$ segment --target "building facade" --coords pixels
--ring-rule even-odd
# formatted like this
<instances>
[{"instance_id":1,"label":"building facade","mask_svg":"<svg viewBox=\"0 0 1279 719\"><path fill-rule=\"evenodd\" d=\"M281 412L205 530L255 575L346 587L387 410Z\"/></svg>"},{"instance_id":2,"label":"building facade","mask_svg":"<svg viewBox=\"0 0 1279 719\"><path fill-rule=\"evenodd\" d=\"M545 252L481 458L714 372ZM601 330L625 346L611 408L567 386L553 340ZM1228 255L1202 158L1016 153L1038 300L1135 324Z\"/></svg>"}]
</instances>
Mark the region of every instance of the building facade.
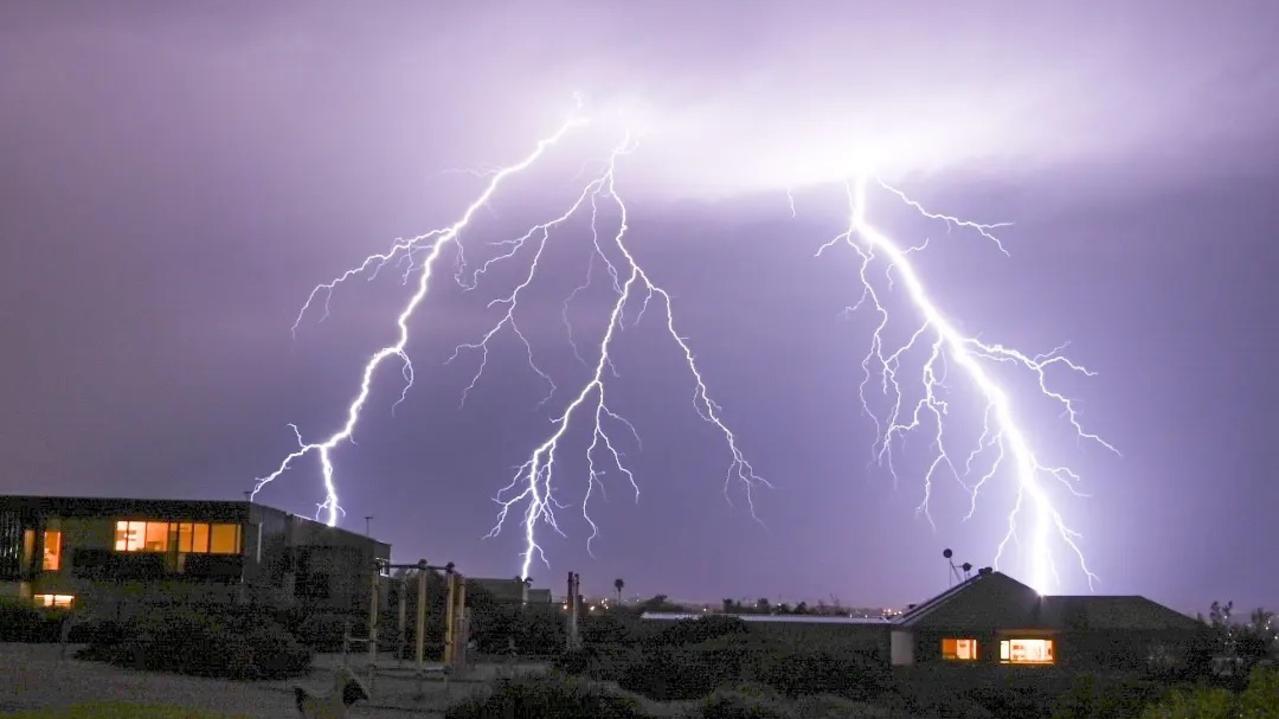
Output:
<instances>
[{"instance_id":1,"label":"building facade","mask_svg":"<svg viewBox=\"0 0 1279 719\"><path fill-rule=\"evenodd\" d=\"M1132 669L1156 665L1171 665L1183 660L1202 626L1198 621L1140 596L1044 596L1006 575L987 569L897 616L881 620L803 615L733 615L752 625L752 630L809 647L837 645L862 651L896 667L932 665L966 666L1049 667ZM705 615L645 613L645 620L671 622Z\"/></svg>"},{"instance_id":2,"label":"building facade","mask_svg":"<svg viewBox=\"0 0 1279 719\"><path fill-rule=\"evenodd\" d=\"M389 544L248 501L193 501L17 496L0 496L0 596L56 607L72 607L95 613L117 613L129 605L156 603L265 603L280 606L302 605L333 610L366 610L376 560L389 561Z\"/></svg>"},{"instance_id":3,"label":"building facade","mask_svg":"<svg viewBox=\"0 0 1279 719\"><path fill-rule=\"evenodd\" d=\"M890 662L897 666L921 664L1064 666L1124 669L1177 660L1201 627L1198 621L1140 596L1045 596L1008 576L985 567L973 577L902 614L890 629Z\"/></svg>"}]
</instances>

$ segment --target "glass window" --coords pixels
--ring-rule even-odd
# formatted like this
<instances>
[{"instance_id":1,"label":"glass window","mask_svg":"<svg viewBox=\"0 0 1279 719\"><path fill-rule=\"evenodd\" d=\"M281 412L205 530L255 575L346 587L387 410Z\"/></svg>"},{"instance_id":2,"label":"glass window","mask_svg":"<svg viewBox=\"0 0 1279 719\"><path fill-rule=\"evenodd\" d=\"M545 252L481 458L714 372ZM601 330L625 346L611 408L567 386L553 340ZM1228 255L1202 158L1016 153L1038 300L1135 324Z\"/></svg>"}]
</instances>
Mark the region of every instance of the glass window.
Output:
<instances>
[{"instance_id":1,"label":"glass window","mask_svg":"<svg viewBox=\"0 0 1279 719\"><path fill-rule=\"evenodd\" d=\"M69 608L73 605L75 599L74 595L51 594L37 594L33 596L36 606L44 607Z\"/></svg>"},{"instance_id":2,"label":"glass window","mask_svg":"<svg viewBox=\"0 0 1279 719\"><path fill-rule=\"evenodd\" d=\"M945 660L966 661L974 661L978 659L978 643L976 639L968 638L943 638L942 643L942 655Z\"/></svg>"},{"instance_id":3,"label":"glass window","mask_svg":"<svg viewBox=\"0 0 1279 719\"><path fill-rule=\"evenodd\" d=\"M1000 642L1000 658L1002 663L1021 664L1054 664L1054 641L1050 639L1008 639Z\"/></svg>"},{"instance_id":4,"label":"glass window","mask_svg":"<svg viewBox=\"0 0 1279 719\"><path fill-rule=\"evenodd\" d=\"M162 522L146 522L144 550L152 552L165 552L168 548L168 523Z\"/></svg>"},{"instance_id":5,"label":"glass window","mask_svg":"<svg viewBox=\"0 0 1279 719\"><path fill-rule=\"evenodd\" d=\"M178 551L184 553L188 553L192 551L192 541L193 527L192 523L182 523L178 525Z\"/></svg>"},{"instance_id":6,"label":"glass window","mask_svg":"<svg viewBox=\"0 0 1279 719\"><path fill-rule=\"evenodd\" d=\"M151 552L162 552L167 551L170 545L170 524L166 522L152 522L129 520L121 520L116 522L114 545L115 551L130 552L146 551Z\"/></svg>"},{"instance_id":7,"label":"glass window","mask_svg":"<svg viewBox=\"0 0 1279 719\"><path fill-rule=\"evenodd\" d=\"M213 524L211 528L211 538L210 553L217 554L235 554L239 552L239 525L233 524Z\"/></svg>"},{"instance_id":8,"label":"glass window","mask_svg":"<svg viewBox=\"0 0 1279 719\"><path fill-rule=\"evenodd\" d=\"M207 553L209 544L209 524L198 523L193 525L193 540L191 552L196 553Z\"/></svg>"},{"instance_id":9,"label":"glass window","mask_svg":"<svg viewBox=\"0 0 1279 719\"><path fill-rule=\"evenodd\" d=\"M45 571L57 571L60 569L61 547L61 531L46 530L44 533L44 543L42 569Z\"/></svg>"}]
</instances>

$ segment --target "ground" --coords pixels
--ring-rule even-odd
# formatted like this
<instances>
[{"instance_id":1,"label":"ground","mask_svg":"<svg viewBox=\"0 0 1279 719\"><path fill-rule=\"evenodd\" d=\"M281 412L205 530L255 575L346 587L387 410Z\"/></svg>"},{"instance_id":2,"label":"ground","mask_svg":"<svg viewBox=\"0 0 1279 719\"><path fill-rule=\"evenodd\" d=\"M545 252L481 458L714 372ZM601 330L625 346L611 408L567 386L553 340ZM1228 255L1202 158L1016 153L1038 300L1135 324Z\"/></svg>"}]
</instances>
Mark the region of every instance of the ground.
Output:
<instances>
[{"instance_id":1,"label":"ground","mask_svg":"<svg viewBox=\"0 0 1279 719\"><path fill-rule=\"evenodd\" d=\"M318 655L309 676L284 681L244 682L201 678L141 671L73 659L74 648L68 648L65 659L58 644L0 644L0 666L9 681L0 683L0 712L58 708L107 701L144 705L172 706L211 711L230 716L270 719L297 716L292 688L297 685L315 693L329 693L340 657L336 655ZM373 701L355 704L350 715L354 718L384 719L414 717L442 717L443 709L500 674L516 671L537 671L535 664L515 667L484 663L476 666L473 680L444 682L436 677L423 684L424 699L417 700L417 682L405 671L376 676L372 689Z\"/></svg>"}]
</instances>

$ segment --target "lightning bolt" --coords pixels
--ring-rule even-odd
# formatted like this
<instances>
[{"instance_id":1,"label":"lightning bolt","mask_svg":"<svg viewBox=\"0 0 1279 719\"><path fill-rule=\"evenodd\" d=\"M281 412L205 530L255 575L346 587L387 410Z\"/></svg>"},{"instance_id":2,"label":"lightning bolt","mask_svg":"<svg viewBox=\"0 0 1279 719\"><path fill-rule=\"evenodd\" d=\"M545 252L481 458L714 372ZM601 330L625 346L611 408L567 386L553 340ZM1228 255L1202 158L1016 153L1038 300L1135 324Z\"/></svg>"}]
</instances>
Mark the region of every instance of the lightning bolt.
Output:
<instances>
[{"instance_id":1,"label":"lightning bolt","mask_svg":"<svg viewBox=\"0 0 1279 719\"><path fill-rule=\"evenodd\" d=\"M348 406L344 425L321 441L306 442L296 425L290 425L299 447L283 458L271 473L257 479L251 498L308 454L319 457L326 497L316 510L332 527L342 512L334 480L333 451L352 438L368 401L373 378L384 363L397 359L405 383L393 408L403 401L414 382L414 367L407 353L410 320L427 295L438 260L451 244L457 250L453 278L466 292L476 290L494 267L527 256L527 268L511 290L486 304L501 311L495 322L475 340L457 345L446 363L471 355L479 357L475 370L460 396L462 406L485 374L493 340L506 331L521 343L528 366L547 388L541 404L549 402L559 387L535 359L533 347L517 319L522 297L539 275L546 249L556 233L589 206L591 249L585 280L563 300L561 316L573 354L591 373L552 422L552 431L494 499L500 506L497 521L487 536L499 535L511 510L522 503L525 547L521 554L521 576L527 577L534 557L547 558L537 540L537 528L544 524L563 536L554 510L568 508L556 498L554 466L560 442L577 416L588 416L593 438L585 452L588 474L580 511L591 531L586 548L599 536L599 527L589 514L593 493L605 491L602 479L610 466L624 476L637 501L641 490L616 434L623 430L638 448L642 444L635 426L608 403L607 389L620 377L614 366L615 340L624 329L639 324L653 303L662 311L665 331L681 355L692 380L692 404L699 417L723 436L730 459L723 486L726 498L734 481L742 486L753 517L755 489L768 485L746 458L711 395L687 339L677 331L671 295L651 278L626 245L627 208L616 188L617 161L636 146L629 135L612 150L599 173L588 181L565 212L530 228L519 237L492 243L499 252L472 269L467 265L461 235L506 179L532 166L550 147L586 120L575 117L538 143L534 151L514 165L471 174L488 180L485 188L453 225L395 241L388 250L367 256L362 262L312 289L292 325L294 335L308 315L322 309L319 322L328 317L332 295L344 284L361 275L372 279L392 261L403 265L405 283L417 272L417 286L396 319L397 340L375 352L365 363L358 392ZM608 323L591 362L585 358L569 317L571 303L593 283L597 268L602 266L615 299L609 310ZM600 230L602 204L616 208L618 228L610 235Z\"/></svg>"},{"instance_id":2,"label":"lightning bolt","mask_svg":"<svg viewBox=\"0 0 1279 719\"><path fill-rule=\"evenodd\" d=\"M630 250L625 238L629 228L627 207L616 188L617 160L635 149L629 137L613 150L603 174L589 186L566 216L576 210L589 195L591 206L591 231L594 247L587 280L565 300L563 318L571 333L566 307L589 284L596 257L607 269L615 297L602 338L596 348L589 375L552 423L552 430L544 441L538 444L495 499L500 508L489 538L500 534L512 510L523 504L522 524L525 542L520 576L527 577L535 557L550 565L537 538L537 526L544 524L563 537L555 511L569 508L555 497L555 465L557 454L575 416L584 415L592 437L586 450L587 484L581 507L582 517L591 529L586 548L599 536L599 527L591 517L589 507L594 491L603 491L604 463L625 477L637 502L641 490L612 433L625 429L637 443L641 441L631 422L609 405L608 389L618 376L614 368L615 340L626 326L627 308L637 306L629 327L640 323L654 299L661 309L665 333L680 353L692 380L692 404L699 417L722 436L730 457L723 483L726 498L734 482L742 486L751 514L755 518L754 493L759 486L772 486L757 473L740 448L737 437L722 418L720 406L713 400L687 339L677 330L671 294L652 279ZM598 211L601 200L613 204L618 214L618 225L609 242L601 244ZM537 253L546 239L543 234ZM573 344L579 360L583 357Z\"/></svg>"},{"instance_id":3,"label":"lightning bolt","mask_svg":"<svg viewBox=\"0 0 1279 719\"><path fill-rule=\"evenodd\" d=\"M847 246L853 253L861 289L859 300L849 311L869 306L877 317L868 352L861 361L862 379L858 389L862 407L878 428L873 458L898 479L892 456L894 443L913 430L931 428L931 460L923 476L923 498L916 511L933 523L930 508L934 479L942 472L950 474L969 493L968 519L974 514L979 492L1008 463L1016 484L1016 499L1008 517L1007 531L998 546L994 562L997 567L1009 542L1016 541L1024 530L1030 534L1029 560L1032 586L1042 592L1053 582L1060 583L1052 553L1054 537L1074 555L1091 588L1096 579L1080 546L1081 535L1066 523L1044 481L1053 479L1078 496L1079 475L1070 468L1041 461L1018 420L1012 398L990 371L994 366L1009 365L1032 376L1041 394L1062 408L1062 414L1077 435L1118 453L1110 443L1083 428L1075 403L1050 386L1048 372L1054 367L1089 376L1095 373L1062 354L1064 346L1044 354L1031 355L1005 345L983 341L958 330L936 305L909 256L925 246L903 247L867 221L869 175L845 183L849 217L847 228L817 249L817 257L837 246ZM983 402L983 427L975 447L967 454L961 471L945 430L949 405L940 394L950 364L956 366ZM893 287L891 271L896 270L909 302L920 317L920 325L901 346L889 346L884 339L891 317L871 269L883 263L890 292ZM905 203L923 217L977 233L1008 254L994 232L1009 223L984 224L931 212L901 191L875 179L877 186ZM910 407L904 398L902 365L906 355L918 347L926 354L916 379L921 397ZM889 405L886 414L874 412L868 392L876 389ZM964 479L978 461L988 462L979 481L970 485ZM1022 513L1029 513L1029 530L1018 528Z\"/></svg>"},{"instance_id":4,"label":"lightning bolt","mask_svg":"<svg viewBox=\"0 0 1279 719\"><path fill-rule=\"evenodd\" d=\"M319 442L305 442L295 424L291 425L299 448L287 455L271 473L256 479L251 500L268 484L287 471L294 462L310 454L317 455L321 465L325 499L317 508L317 520L322 514L330 527L336 525L341 508L334 479L333 451L352 438L370 394L372 380L383 364L392 359L399 360L404 381L401 400L412 386L414 378L413 365L406 351L410 335L409 323L428 293L437 261L447 247L456 242L475 214L488 203L504 181L530 167L569 132L585 124L585 118L575 114L549 136L539 141L531 153L518 162L488 174L488 180L481 193L452 225L405 240L397 241L387 252L368 255L362 263L313 289L300 311L293 327L294 334L305 316L322 297L326 317L330 298L337 287L357 276L371 270L375 273L397 256L409 264L405 278L413 271L415 255L425 253L417 265L418 278L416 288L396 318L397 334L395 342L379 349L370 356L363 368L359 391L348 406L345 421L337 431Z\"/></svg>"}]
</instances>

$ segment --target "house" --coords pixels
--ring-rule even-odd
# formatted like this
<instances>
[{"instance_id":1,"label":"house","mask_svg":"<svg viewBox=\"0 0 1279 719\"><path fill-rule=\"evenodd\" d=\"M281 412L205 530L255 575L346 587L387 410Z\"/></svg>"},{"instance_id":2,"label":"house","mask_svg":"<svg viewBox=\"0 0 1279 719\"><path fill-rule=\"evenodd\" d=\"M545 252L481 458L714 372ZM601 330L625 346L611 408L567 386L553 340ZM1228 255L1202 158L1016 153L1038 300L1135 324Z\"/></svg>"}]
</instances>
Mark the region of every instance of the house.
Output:
<instances>
[{"instance_id":1,"label":"house","mask_svg":"<svg viewBox=\"0 0 1279 719\"><path fill-rule=\"evenodd\" d=\"M810 647L835 644L873 654L892 666L937 665L970 666L1068 666L1078 668L1134 668L1156 663L1172 663L1182 657L1202 627L1198 621L1140 596L1045 596L1004 574L985 567L972 577L897 616L884 618L853 618L800 615L735 615L762 633ZM706 615L645 613L644 620L675 621Z\"/></svg>"},{"instance_id":2,"label":"house","mask_svg":"<svg viewBox=\"0 0 1279 719\"><path fill-rule=\"evenodd\" d=\"M1183 652L1201 625L1198 621L1140 596L1046 596L1002 573L984 568L971 578L900 615L890 629L890 662L896 666L944 662L960 664L1048 665L1120 668L1143 666L1152 661L1165 661Z\"/></svg>"},{"instance_id":3,"label":"house","mask_svg":"<svg viewBox=\"0 0 1279 719\"><path fill-rule=\"evenodd\" d=\"M552 600L550 589L542 588L532 588L528 582L515 578L467 578L468 587L478 589L488 593L498 602L512 604L550 604Z\"/></svg>"},{"instance_id":4,"label":"house","mask_svg":"<svg viewBox=\"0 0 1279 719\"><path fill-rule=\"evenodd\" d=\"M42 606L75 607L96 613L118 613L127 606L154 603L266 603L278 606L300 605L340 611L366 609L377 560L389 561L389 544L249 501L204 501L22 496L0 496L0 596L30 601Z\"/></svg>"}]
</instances>

